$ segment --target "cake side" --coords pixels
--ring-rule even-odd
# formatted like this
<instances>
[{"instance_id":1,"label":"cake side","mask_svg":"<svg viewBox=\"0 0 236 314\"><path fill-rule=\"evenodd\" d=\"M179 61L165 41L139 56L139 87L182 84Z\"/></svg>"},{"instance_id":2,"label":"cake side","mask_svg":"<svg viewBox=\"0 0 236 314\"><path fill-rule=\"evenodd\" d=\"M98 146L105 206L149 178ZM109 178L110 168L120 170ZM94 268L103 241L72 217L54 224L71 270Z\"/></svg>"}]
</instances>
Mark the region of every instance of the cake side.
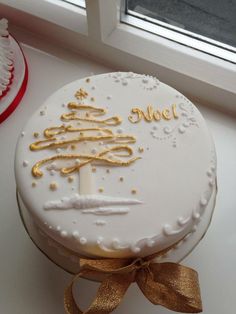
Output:
<instances>
[{"instance_id":1,"label":"cake side","mask_svg":"<svg viewBox=\"0 0 236 314\"><path fill-rule=\"evenodd\" d=\"M73 251L83 255L118 257L147 255L172 245L190 233L197 225L201 218L215 188L215 180L216 162L214 145L204 120L194 105L180 93L152 77L130 73L111 73L95 76L74 82L66 86L51 96L29 121L19 139L17 149L15 167L17 185L21 197L39 227L50 237Z\"/></svg>"}]
</instances>

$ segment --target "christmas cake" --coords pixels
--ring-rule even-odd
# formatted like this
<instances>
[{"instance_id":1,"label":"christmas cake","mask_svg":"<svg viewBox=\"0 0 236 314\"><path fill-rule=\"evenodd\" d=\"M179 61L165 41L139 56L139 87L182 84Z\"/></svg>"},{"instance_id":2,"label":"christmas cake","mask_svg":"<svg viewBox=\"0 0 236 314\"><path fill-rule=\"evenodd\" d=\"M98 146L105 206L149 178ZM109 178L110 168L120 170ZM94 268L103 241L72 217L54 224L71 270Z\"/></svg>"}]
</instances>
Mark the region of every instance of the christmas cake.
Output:
<instances>
[{"instance_id":1,"label":"christmas cake","mask_svg":"<svg viewBox=\"0 0 236 314\"><path fill-rule=\"evenodd\" d=\"M182 94L151 76L122 72L117 72L88 77L71 83L56 91L38 110L30 119L20 135L16 149L15 169L18 197L24 222L31 237L41 250L57 263L70 271L75 271L79 256L117 258L147 256L169 247L168 253L158 258L164 261L178 261L188 254L201 239L209 225L214 207L216 195L216 154L213 140L204 119L196 107Z\"/></svg>"}]
</instances>

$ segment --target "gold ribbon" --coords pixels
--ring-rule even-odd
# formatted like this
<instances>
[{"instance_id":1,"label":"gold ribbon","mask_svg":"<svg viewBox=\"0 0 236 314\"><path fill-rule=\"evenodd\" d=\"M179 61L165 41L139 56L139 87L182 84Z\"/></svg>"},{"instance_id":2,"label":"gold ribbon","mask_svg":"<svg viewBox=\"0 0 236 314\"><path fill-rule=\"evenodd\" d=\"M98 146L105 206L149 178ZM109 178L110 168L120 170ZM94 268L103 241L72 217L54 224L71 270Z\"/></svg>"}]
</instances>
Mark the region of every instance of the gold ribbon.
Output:
<instances>
[{"instance_id":1,"label":"gold ribbon","mask_svg":"<svg viewBox=\"0 0 236 314\"><path fill-rule=\"evenodd\" d=\"M202 306L197 272L192 269L176 263L167 262L163 263L157 263L153 259L167 252L170 248L144 258L130 259L94 259L80 258L80 264L81 270L73 279L69 286L66 288L64 296L64 306L67 314L109 314L119 305L131 283L136 282L144 295L149 301L156 305L161 305L173 311L188 313L197 313L202 312ZM87 310L83 311L79 308L75 301L72 290L74 284L82 277L89 279L99 279L101 283L99 287L95 298Z\"/></svg>"}]
</instances>

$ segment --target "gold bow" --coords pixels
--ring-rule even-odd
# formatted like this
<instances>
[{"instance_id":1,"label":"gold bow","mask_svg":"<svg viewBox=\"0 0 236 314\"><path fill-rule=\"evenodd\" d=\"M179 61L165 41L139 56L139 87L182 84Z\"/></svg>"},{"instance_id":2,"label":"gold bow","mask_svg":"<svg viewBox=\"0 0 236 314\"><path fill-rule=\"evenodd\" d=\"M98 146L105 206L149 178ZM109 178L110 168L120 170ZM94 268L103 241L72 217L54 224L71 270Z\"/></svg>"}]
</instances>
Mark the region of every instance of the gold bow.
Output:
<instances>
[{"instance_id":1,"label":"gold bow","mask_svg":"<svg viewBox=\"0 0 236 314\"><path fill-rule=\"evenodd\" d=\"M189 313L197 313L202 312L202 306L197 272L192 269L176 263L158 263L154 261L155 257L160 256L160 252L144 258L130 259L90 259L80 258L80 264L81 270L73 279L69 286L66 288L64 296L64 306L67 314L109 314L120 304L126 291L132 282L136 282L147 299L155 305L161 305L173 311ZM74 299L72 289L74 284L81 276L89 279L97 279L102 282L99 287L95 298L87 310L83 311L78 307Z\"/></svg>"}]
</instances>

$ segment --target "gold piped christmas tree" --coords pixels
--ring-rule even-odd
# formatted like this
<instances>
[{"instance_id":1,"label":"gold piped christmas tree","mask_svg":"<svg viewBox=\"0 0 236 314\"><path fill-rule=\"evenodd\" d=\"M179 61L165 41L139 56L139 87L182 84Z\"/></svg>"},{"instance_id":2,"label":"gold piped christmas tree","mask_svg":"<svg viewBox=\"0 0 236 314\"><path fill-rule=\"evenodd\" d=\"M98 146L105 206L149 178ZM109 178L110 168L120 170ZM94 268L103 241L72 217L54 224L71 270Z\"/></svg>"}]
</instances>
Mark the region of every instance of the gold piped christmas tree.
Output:
<instances>
[{"instance_id":1,"label":"gold piped christmas tree","mask_svg":"<svg viewBox=\"0 0 236 314\"><path fill-rule=\"evenodd\" d=\"M122 119L118 116L112 116L105 119L106 109L82 103L80 102L87 97L88 93L81 88L75 95L79 102L71 102L67 105L69 112L62 114L60 119L65 123L59 126L53 126L45 129L43 134L44 138L35 142L30 145L30 151L36 151L48 149L57 151L57 154L38 161L32 168L32 175L37 178L43 177L43 171L40 169L47 164L58 162L56 169L61 175L66 176L79 171L80 181L79 189L80 193L67 198L67 202L59 200L50 202L44 205L48 209L55 208L75 208L82 209L84 212L97 214L116 213L124 213L128 212L128 208L108 208L109 206L137 204L141 202L134 199L120 198L94 194L94 190L92 182L92 169L91 165L117 167L125 167L135 162L139 157L132 157L133 151L130 145L136 142L134 135L119 134L112 131L111 127L121 125ZM65 153L60 152L65 149Z\"/></svg>"}]
</instances>

